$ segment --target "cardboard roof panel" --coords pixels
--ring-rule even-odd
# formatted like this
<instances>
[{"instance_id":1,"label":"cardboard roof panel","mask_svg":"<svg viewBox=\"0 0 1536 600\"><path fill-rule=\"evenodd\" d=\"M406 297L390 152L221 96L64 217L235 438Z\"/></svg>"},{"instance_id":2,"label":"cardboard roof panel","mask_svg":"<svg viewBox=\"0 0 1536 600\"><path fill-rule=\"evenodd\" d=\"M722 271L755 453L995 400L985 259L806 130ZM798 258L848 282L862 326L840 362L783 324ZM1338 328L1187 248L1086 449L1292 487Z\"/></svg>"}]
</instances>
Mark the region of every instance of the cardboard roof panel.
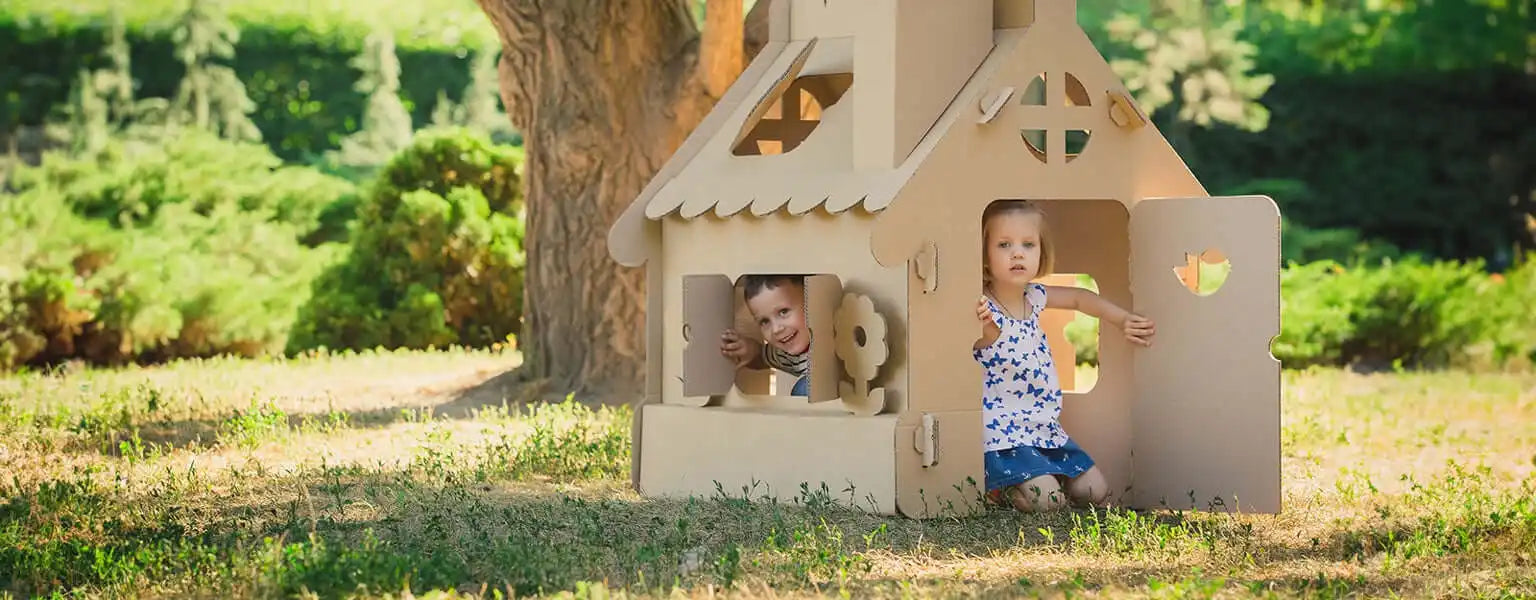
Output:
<instances>
[{"instance_id":1,"label":"cardboard roof panel","mask_svg":"<svg viewBox=\"0 0 1536 600\"><path fill-rule=\"evenodd\" d=\"M731 115L672 180L663 186L648 202L644 215L653 220L675 214L688 219L713 211L716 216L728 217L750 207L752 214L765 215L789 206L799 215L831 201L846 209L857 204L881 173L858 173L851 168L854 97L860 92L857 80L834 105L822 109L819 124L793 151L781 154L737 156L731 152L743 129L750 126L755 113L761 115L774 100L774 93L801 66L799 74L808 69L831 72L840 65L852 64L852 45L846 40L791 41L755 82L737 82L751 89L745 96L754 99L731 107L719 107Z\"/></svg>"},{"instance_id":2,"label":"cardboard roof panel","mask_svg":"<svg viewBox=\"0 0 1536 600\"><path fill-rule=\"evenodd\" d=\"M792 1L790 40L770 66L750 80L745 76L735 85L748 88L745 102L716 108L731 114L679 173L648 200L644 216L653 220L675 214L688 220L711 211L724 218L747 211L760 217L782 210L799 215L821 207L834 214L862 205L875 213L888 204L943 130L938 126L956 91L968 83L973 73L992 56L991 5L987 0L965 0L955 7L930 5L924 0L899 0L875 10L882 18L853 18L857 4ZM780 119L774 103L803 84L828 85L848 86L831 106L823 106L806 138L755 154L757 139L771 139L767 132L804 132L811 120ZM849 73L852 78L808 82L803 78ZM836 93L817 94L822 101Z\"/></svg>"},{"instance_id":3,"label":"cardboard roof panel","mask_svg":"<svg viewBox=\"0 0 1536 600\"><path fill-rule=\"evenodd\" d=\"M690 163L697 154L726 123L732 112L730 108L741 104L749 97L750 87L740 83L758 80L773 67L786 45L782 42L774 41L765 45L740 76L741 81L729 88L710 113L688 135L678 149L649 181L641 193L619 217L609 232L607 245L612 258L623 266L636 267L644 264L653 250L652 245L659 242L659 235L647 222L645 212L654 196Z\"/></svg>"}]
</instances>

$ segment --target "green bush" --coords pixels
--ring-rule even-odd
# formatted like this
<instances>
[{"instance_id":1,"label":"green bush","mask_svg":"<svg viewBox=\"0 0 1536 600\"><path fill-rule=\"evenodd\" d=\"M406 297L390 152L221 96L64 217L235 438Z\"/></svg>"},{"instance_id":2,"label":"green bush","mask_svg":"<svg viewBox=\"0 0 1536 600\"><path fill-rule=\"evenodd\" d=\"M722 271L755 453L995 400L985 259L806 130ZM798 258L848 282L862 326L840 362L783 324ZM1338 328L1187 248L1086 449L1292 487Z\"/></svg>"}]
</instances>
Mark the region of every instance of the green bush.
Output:
<instances>
[{"instance_id":1,"label":"green bush","mask_svg":"<svg viewBox=\"0 0 1536 600\"><path fill-rule=\"evenodd\" d=\"M55 153L40 168L20 170L12 179L12 185L23 193L33 189L57 192L73 211L83 217L122 227L143 226L154 222L168 205L185 204L187 209L205 216L228 208L261 220L295 227L300 237L337 237L336 231L320 231L321 217L334 204L351 205L358 190L351 182L306 167L286 166L262 144L234 143L191 130L170 139L113 143L97 154L79 160ZM332 229L344 227L344 223L326 223Z\"/></svg>"},{"instance_id":2,"label":"green bush","mask_svg":"<svg viewBox=\"0 0 1536 600\"><path fill-rule=\"evenodd\" d=\"M102 154L79 157L48 155L42 165L17 173L18 192L0 195L0 331L0 368L77 359L107 364L229 354L252 356L282 352L294 314L307 299L309 282L337 255L336 244L308 248L299 239L314 229L313 218L329 193L347 193L347 186L301 170L271 168L272 160L260 146L241 146L190 131L161 148L112 142Z\"/></svg>"},{"instance_id":3,"label":"green bush","mask_svg":"<svg viewBox=\"0 0 1536 600\"><path fill-rule=\"evenodd\" d=\"M361 74L349 63L362 49L369 27L356 10L340 9L350 20L322 9L306 8L314 3L280 2L276 3L235 3L228 12L241 31L231 65L257 109L250 115L271 150L286 161L314 161L339 146L341 138L360 129L367 95L353 87ZM8 133L20 126L40 126L54 107L66 101L77 72L106 66L107 5L99 0L96 6L57 11L51 2L0 0L0 132ZM440 93L459 103L471 79L474 54L484 48L495 49L489 22L470 1L452 10L423 10L424 3L412 3L410 10L369 10L405 21L390 21L398 36L396 50L402 69L400 96L417 127L429 123ZM176 58L169 24L184 3L155 2L152 7L130 7L127 34L138 98L171 98L186 71ZM428 18L411 20L426 11Z\"/></svg>"},{"instance_id":4,"label":"green bush","mask_svg":"<svg viewBox=\"0 0 1536 600\"><path fill-rule=\"evenodd\" d=\"M1536 366L1536 300L1536 255L1531 255L1518 268L1502 274L1486 274L1481 263L1428 262L1416 257L1385 261L1376 266L1349 266L1330 260L1291 265L1281 271L1281 328L1271 352L1287 368L1352 365L1369 369L1459 367L1481 369ZM1065 337L1074 345L1078 364L1098 364L1098 321L1081 315L1066 326Z\"/></svg>"},{"instance_id":5,"label":"green bush","mask_svg":"<svg viewBox=\"0 0 1536 600\"><path fill-rule=\"evenodd\" d=\"M452 49L453 44L494 42L495 31L474 0L375 0L368 5L369 11L360 11L350 4L307 0L221 0L222 8L238 25L301 24L315 36L350 36L365 33L375 22L390 30L403 44L413 47ZM19 20L33 23L38 27L71 28L92 25L116 7L122 10L126 22L134 28L147 29L162 25L167 16L185 10L189 0L75 0L65 3L53 0L0 0L0 12Z\"/></svg>"},{"instance_id":6,"label":"green bush","mask_svg":"<svg viewBox=\"0 0 1536 600\"><path fill-rule=\"evenodd\" d=\"M1464 365L1485 360L1500 363L1525 356L1536 347L1519 322L1533 323L1525 306L1536 300L1536 285L1531 284L1533 267L1526 266L1512 275L1513 284L1483 272L1481 263L1429 262L1411 258L1374 268L1348 268L1331 261L1294 266L1281 272L1282 306L1281 331L1273 352L1287 367L1356 364L1378 369L1390 366L1433 367Z\"/></svg>"},{"instance_id":7,"label":"green bush","mask_svg":"<svg viewBox=\"0 0 1536 600\"><path fill-rule=\"evenodd\" d=\"M292 354L315 348L341 349L442 347L450 345L485 346L504 341L519 331L523 297L522 203L519 184L520 149L496 145L486 137L461 129L424 130L383 168L368 195L358 203L350 254L316 279L311 300L301 312L288 348Z\"/></svg>"},{"instance_id":8,"label":"green bush","mask_svg":"<svg viewBox=\"0 0 1536 600\"><path fill-rule=\"evenodd\" d=\"M1280 272L1281 304L1280 333L1273 345L1271 353L1287 367L1294 368L1315 365L1335 365L1344 362L1344 346L1354 340L1355 328L1351 320L1355 305L1370 301L1371 292L1358 282L1357 273L1346 271L1334 261L1320 261L1303 265L1293 265Z\"/></svg>"}]
</instances>

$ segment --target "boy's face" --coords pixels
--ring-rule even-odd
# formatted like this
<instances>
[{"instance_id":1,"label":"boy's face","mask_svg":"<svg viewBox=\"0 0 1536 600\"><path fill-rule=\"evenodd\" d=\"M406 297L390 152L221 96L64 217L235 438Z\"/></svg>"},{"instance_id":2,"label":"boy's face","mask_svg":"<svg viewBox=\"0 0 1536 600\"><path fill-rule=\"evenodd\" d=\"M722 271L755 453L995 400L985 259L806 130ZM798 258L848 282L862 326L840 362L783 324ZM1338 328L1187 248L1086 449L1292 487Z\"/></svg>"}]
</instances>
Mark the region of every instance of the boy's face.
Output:
<instances>
[{"instance_id":1,"label":"boy's face","mask_svg":"<svg viewBox=\"0 0 1536 600\"><path fill-rule=\"evenodd\" d=\"M763 290L747 302L748 308L756 319L764 340L786 352L797 355L805 353L810 346L810 335L806 327L803 308L804 291L801 285L784 282Z\"/></svg>"},{"instance_id":2,"label":"boy's face","mask_svg":"<svg viewBox=\"0 0 1536 600\"><path fill-rule=\"evenodd\" d=\"M989 223L986 244L986 267L993 281L1019 287L1024 286L1038 275L1041 252L1040 244L1041 216L1037 213L1014 213L999 214Z\"/></svg>"}]
</instances>

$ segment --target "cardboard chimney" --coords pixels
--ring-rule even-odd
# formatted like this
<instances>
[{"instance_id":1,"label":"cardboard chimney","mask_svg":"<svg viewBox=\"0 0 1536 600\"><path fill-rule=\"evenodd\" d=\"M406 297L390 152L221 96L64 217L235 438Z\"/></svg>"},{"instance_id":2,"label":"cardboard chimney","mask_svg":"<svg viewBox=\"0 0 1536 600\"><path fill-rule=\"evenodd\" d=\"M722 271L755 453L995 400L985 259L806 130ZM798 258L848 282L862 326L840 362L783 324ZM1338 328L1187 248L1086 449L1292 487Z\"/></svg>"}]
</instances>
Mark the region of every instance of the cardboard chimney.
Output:
<instances>
[{"instance_id":1,"label":"cardboard chimney","mask_svg":"<svg viewBox=\"0 0 1536 600\"><path fill-rule=\"evenodd\" d=\"M1156 320L1158 332L1151 349L1134 348L1109 323L1100 327L1100 370L1094 387L1065 393L1062 425L1098 462L1120 506L1277 512L1280 508L1279 364L1268 351L1279 326L1279 213L1266 196L1211 197L1141 110L1077 23L1075 0L772 0L771 40L611 229L610 255L623 266L647 266L647 389L635 412L633 481L649 497L729 494L790 499L825 485L837 500L880 513L923 518L980 508L983 489L982 370L970 353L981 331L974 312L981 285L981 214L994 200L1029 199L1042 203L1055 234L1058 274L1090 274L1103 296ZM809 395L789 396L792 379L766 371L736 370L717 348L728 326L757 337L736 282L745 274L806 274L806 312L811 335ZM1058 370L1069 387L1075 360L1061 329L1071 315L1052 309L1043 315ZM1199 263L1214 258L1231 264L1226 282L1213 295L1194 292Z\"/></svg>"}]
</instances>

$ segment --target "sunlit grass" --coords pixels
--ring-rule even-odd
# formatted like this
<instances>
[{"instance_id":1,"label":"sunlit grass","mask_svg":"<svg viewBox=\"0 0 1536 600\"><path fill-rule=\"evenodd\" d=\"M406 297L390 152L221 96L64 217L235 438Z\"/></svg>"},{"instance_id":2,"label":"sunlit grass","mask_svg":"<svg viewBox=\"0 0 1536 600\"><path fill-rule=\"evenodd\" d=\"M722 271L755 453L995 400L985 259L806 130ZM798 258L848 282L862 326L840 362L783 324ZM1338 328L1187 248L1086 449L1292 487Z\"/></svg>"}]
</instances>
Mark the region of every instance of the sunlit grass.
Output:
<instances>
[{"instance_id":1,"label":"sunlit grass","mask_svg":"<svg viewBox=\"0 0 1536 600\"><path fill-rule=\"evenodd\" d=\"M921 521L873 516L839 507L828 489L807 486L792 500L774 503L731 491L687 502L642 500L629 487L630 410L565 402L523 405L491 383L519 360L513 352L381 353L284 361L194 361L141 370L69 370L0 379L0 596L60 593L83 597L248 597L428 595L480 597L552 594L708 597L732 590L737 596L968 597L1530 597L1536 584L1536 376L1443 373L1365 376L1332 370L1286 374L1282 438L1286 511L1276 516L1106 510L1027 516L997 509L975 518Z\"/></svg>"}]
</instances>

